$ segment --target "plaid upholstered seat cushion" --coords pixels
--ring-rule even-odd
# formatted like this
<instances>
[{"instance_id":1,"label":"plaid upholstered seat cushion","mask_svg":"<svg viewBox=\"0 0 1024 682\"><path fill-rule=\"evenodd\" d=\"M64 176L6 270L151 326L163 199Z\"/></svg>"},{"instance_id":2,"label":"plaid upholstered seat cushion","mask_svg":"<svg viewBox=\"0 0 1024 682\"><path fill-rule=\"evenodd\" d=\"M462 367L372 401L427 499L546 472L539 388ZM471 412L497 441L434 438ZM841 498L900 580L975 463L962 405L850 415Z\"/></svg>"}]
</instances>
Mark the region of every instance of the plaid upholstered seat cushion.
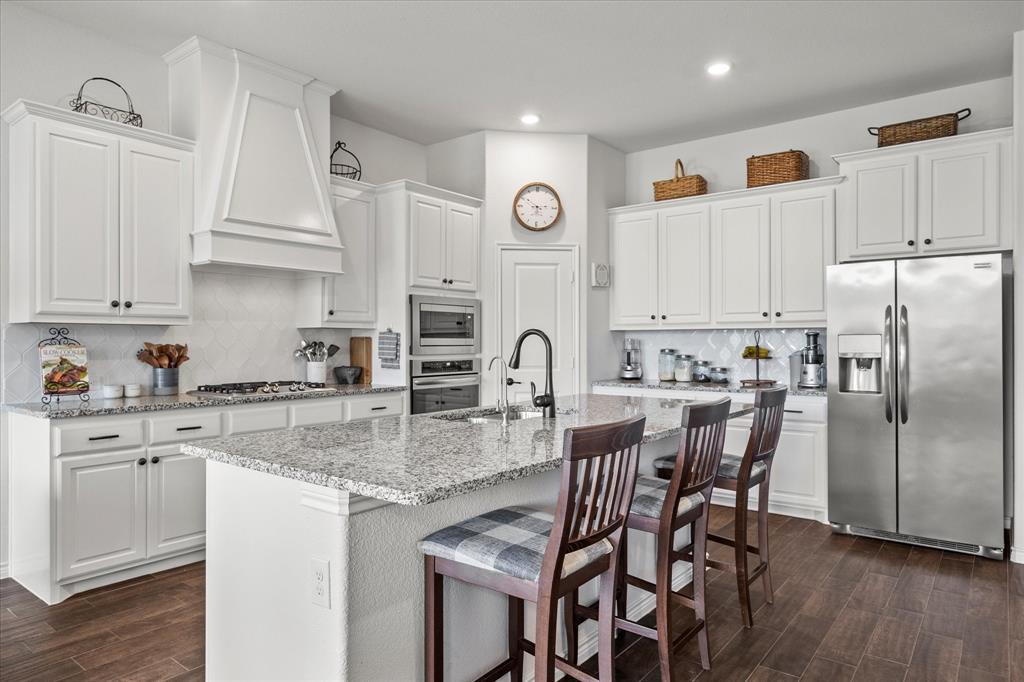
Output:
<instances>
[{"instance_id":1,"label":"plaid upholstered seat cushion","mask_svg":"<svg viewBox=\"0 0 1024 682\"><path fill-rule=\"evenodd\" d=\"M494 510L437 531L423 539L418 545L422 553L535 582L539 579L543 557L554 520L552 514L533 508L516 506ZM612 544L605 539L583 549L566 554L563 565L563 576L573 573L612 551Z\"/></svg>"},{"instance_id":2,"label":"plaid upholstered seat cushion","mask_svg":"<svg viewBox=\"0 0 1024 682\"><path fill-rule=\"evenodd\" d=\"M734 479L738 478L742 460L741 456L729 454L723 454L718 471L718 476L724 478ZM766 467L763 462L753 462L750 478L755 479L764 472Z\"/></svg>"},{"instance_id":3,"label":"plaid upholstered seat cushion","mask_svg":"<svg viewBox=\"0 0 1024 682\"><path fill-rule=\"evenodd\" d=\"M630 513L635 515L653 518L659 518L670 481L666 480L647 477L638 477L636 482L635 491ZM681 498L676 511L677 515L694 508L703 503L704 499L701 493L696 493L692 495Z\"/></svg>"}]
</instances>

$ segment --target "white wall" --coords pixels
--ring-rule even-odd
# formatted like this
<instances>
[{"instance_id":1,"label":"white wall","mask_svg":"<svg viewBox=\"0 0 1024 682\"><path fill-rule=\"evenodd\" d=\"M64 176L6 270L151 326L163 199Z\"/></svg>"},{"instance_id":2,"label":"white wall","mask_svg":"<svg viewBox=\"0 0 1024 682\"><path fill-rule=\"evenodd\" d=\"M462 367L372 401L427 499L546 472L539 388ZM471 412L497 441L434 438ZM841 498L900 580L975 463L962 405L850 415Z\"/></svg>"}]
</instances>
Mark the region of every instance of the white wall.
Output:
<instances>
[{"instance_id":1,"label":"white wall","mask_svg":"<svg viewBox=\"0 0 1024 682\"><path fill-rule=\"evenodd\" d=\"M878 141L866 132L867 127L909 120L971 107L973 114L960 125L961 133L1012 125L1012 78L1001 78L742 131L626 154L626 201L631 204L653 201L652 182L673 177L675 158L682 159L687 174L701 174L707 179L710 193L746 187L746 160L749 156L793 149L803 150L810 156L810 177L822 177L837 174L837 166L829 157L833 154L875 147Z\"/></svg>"},{"instance_id":2,"label":"white wall","mask_svg":"<svg viewBox=\"0 0 1024 682\"><path fill-rule=\"evenodd\" d=\"M331 137L328 153L340 139L359 159L363 170L361 180L371 184L381 184L400 179L408 179L427 182L427 148L417 143L358 123L338 116L331 116ZM351 158L339 149L334 161L355 165Z\"/></svg>"},{"instance_id":3,"label":"white wall","mask_svg":"<svg viewBox=\"0 0 1024 682\"><path fill-rule=\"evenodd\" d=\"M427 146L427 183L474 197L483 197L485 190L485 133L482 131Z\"/></svg>"}]
</instances>

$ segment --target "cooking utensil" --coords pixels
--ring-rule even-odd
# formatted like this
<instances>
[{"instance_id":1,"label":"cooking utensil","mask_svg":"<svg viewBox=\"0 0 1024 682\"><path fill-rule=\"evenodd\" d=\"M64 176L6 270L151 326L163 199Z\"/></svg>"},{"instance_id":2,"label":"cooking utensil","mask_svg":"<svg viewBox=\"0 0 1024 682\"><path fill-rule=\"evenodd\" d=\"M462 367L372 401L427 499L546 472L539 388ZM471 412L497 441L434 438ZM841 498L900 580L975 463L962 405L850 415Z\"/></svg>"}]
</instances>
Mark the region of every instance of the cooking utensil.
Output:
<instances>
[{"instance_id":1,"label":"cooking utensil","mask_svg":"<svg viewBox=\"0 0 1024 682\"><path fill-rule=\"evenodd\" d=\"M332 343L327 349L327 358L333 357L340 349L340 347Z\"/></svg>"}]
</instances>

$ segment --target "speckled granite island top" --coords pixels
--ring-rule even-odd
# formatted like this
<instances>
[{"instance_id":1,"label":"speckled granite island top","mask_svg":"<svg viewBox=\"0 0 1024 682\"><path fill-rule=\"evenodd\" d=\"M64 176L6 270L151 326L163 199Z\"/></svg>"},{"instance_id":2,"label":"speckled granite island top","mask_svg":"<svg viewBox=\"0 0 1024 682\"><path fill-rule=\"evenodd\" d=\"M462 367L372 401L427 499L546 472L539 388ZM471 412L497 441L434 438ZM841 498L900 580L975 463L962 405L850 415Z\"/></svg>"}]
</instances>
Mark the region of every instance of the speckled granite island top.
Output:
<instances>
[{"instance_id":1,"label":"speckled granite island top","mask_svg":"<svg viewBox=\"0 0 1024 682\"><path fill-rule=\"evenodd\" d=\"M609 379L592 382L592 386L599 387L629 388L640 389L652 389L670 391L702 391L724 393L755 393L757 389L744 387L737 383L726 384L665 381L658 381L650 379ZM798 396L827 397L827 389L796 389L790 388L789 395Z\"/></svg>"},{"instance_id":2,"label":"speckled granite island top","mask_svg":"<svg viewBox=\"0 0 1024 682\"><path fill-rule=\"evenodd\" d=\"M356 385L331 385L334 390L303 393L286 393L249 395L228 399L194 396L183 394L168 396L144 396L136 398L110 399L94 399L84 403L74 396L46 405L39 403L19 403L2 405L6 411L47 419L60 419L80 417L119 415L168 410L217 407L227 407L239 405L286 400L304 400L334 398L365 395L406 390L402 385Z\"/></svg>"},{"instance_id":3,"label":"speckled granite island top","mask_svg":"<svg viewBox=\"0 0 1024 682\"><path fill-rule=\"evenodd\" d=\"M494 411L490 409L464 410L428 415L405 416L228 437L185 444L181 450L187 454L404 505L427 504L557 468L561 461L564 428L610 422L642 414L647 415L644 443L680 434L682 406L702 401L584 394L558 397L558 415L553 419L534 417L511 421L506 429L501 423L470 423L459 419ZM751 405L736 402L730 417L738 417L751 413Z\"/></svg>"}]
</instances>

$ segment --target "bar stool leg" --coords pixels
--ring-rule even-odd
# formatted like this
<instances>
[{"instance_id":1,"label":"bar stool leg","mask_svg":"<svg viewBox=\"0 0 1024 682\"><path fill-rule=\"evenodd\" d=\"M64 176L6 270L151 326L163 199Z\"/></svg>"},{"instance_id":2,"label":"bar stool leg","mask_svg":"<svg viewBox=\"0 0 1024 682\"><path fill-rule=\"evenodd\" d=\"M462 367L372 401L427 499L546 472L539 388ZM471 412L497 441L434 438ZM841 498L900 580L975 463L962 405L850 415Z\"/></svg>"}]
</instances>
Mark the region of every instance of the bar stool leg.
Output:
<instances>
[{"instance_id":1,"label":"bar stool leg","mask_svg":"<svg viewBox=\"0 0 1024 682\"><path fill-rule=\"evenodd\" d=\"M694 523L692 528L694 535L693 564L693 594L695 618L703 624L698 634L698 641L701 663L704 670L710 670L711 665L710 661L709 630L706 618L706 592L705 588L706 572L706 553L709 506L706 502L702 515Z\"/></svg>"},{"instance_id":2,"label":"bar stool leg","mask_svg":"<svg viewBox=\"0 0 1024 682\"><path fill-rule=\"evenodd\" d=\"M521 647L521 641L524 636L524 601L520 598L508 596L508 643L509 657L515 661L515 666L510 672L510 682L523 682L523 651Z\"/></svg>"},{"instance_id":3,"label":"bar stool leg","mask_svg":"<svg viewBox=\"0 0 1024 682\"><path fill-rule=\"evenodd\" d=\"M671 536L666 543L660 536L657 542L656 589L656 608L657 641L662 682L672 682L673 678L671 660L671 654L673 638L671 632L672 554L672 547Z\"/></svg>"},{"instance_id":4,"label":"bar stool leg","mask_svg":"<svg viewBox=\"0 0 1024 682\"><path fill-rule=\"evenodd\" d=\"M765 567L762 575L764 592L768 604L774 604L773 588L770 570L769 555L768 516L768 508L769 482L767 476L759 486L758 533L758 544L760 561Z\"/></svg>"},{"instance_id":5,"label":"bar stool leg","mask_svg":"<svg viewBox=\"0 0 1024 682\"><path fill-rule=\"evenodd\" d=\"M427 555L425 559L425 675L427 682L443 682L443 576L435 572L435 557Z\"/></svg>"},{"instance_id":6,"label":"bar stool leg","mask_svg":"<svg viewBox=\"0 0 1024 682\"><path fill-rule=\"evenodd\" d=\"M735 530L734 534L736 574L737 579L739 602L743 623L746 628L753 628L752 613L748 577L747 546L747 526L748 492L737 490L735 512Z\"/></svg>"},{"instance_id":7,"label":"bar stool leg","mask_svg":"<svg viewBox=\"0 0 1024 682\"><path fill-rule=\"evenodd\" d=\"M579 621L576 612L578 604L578 590L574 590L562 598L563 612L563 622L565 630L566 646L566 653L565 658L575 666L578 662L578 633Z\"/></svg>"},{"instance_id":8,"label":"bar stool leg","mask_svg":"<svg viewBox=\"0 0 1024 682\"><path fill-rule=\"evenodd\" d=\"M555 667L555 654L558 601L549 595L541 595L538 600L536 606L537 618L535 632L535 682L553 682Z\"/></svg>"},{"instance_id":9,"label":"bar stool leg","mask_svg":"<svg viewBox=\"0 0 1024 682\"><path fill-rule=\"evenodd\" d=\"M615 613L618 618L626 618L627 610L627 592L628 588L626 578L628 574L628 562L627 539L629 532L629 528L624 528L622 532L620 543L617 576L616 580L615 607ZM621 644L625 639L625 630L616 630L616 640Z\"/></svg>"}]
</instances>

